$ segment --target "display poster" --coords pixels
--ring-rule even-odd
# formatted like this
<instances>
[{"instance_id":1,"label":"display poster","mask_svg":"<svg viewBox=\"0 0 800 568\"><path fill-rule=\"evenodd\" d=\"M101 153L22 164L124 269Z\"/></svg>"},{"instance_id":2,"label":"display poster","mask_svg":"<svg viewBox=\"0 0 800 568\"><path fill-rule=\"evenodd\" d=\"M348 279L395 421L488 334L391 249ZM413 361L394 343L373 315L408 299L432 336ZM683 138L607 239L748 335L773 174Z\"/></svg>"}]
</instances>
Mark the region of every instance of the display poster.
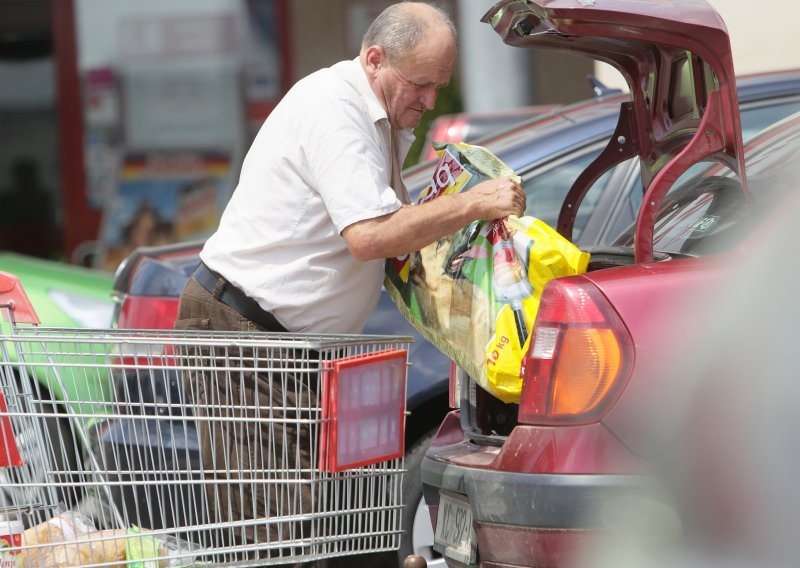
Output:
<instances>
[{"instance_id":1,"label":"display poster","mask_svg":"<svg viewBox=\"0 0 800 568\"><path fill-rule=\"evenodd\" d=\"M118 78L111 67L98 67L90 69L84 73L83 80L84 112L84 128L85 142L84 153L86 178L86 192L88 204L92 209L101 209L108 195L113 191L122 153L122 130L121 126Z\"/></svg>"},{"instance_id":2,"label":"display poster","mask_svg":"<svg viewBox=\"0 0 800 568\"><path fill-rule=\"evenodd\" d=\"M215 230L232 190L232 154L220 151L199 150L195 151L166 151L129 153L123 158L118 182L104 210L100 235L99 254L95 262L98 268L114 271L122 260L136 248L206 238Z\"/></svg>"}]
</instances>

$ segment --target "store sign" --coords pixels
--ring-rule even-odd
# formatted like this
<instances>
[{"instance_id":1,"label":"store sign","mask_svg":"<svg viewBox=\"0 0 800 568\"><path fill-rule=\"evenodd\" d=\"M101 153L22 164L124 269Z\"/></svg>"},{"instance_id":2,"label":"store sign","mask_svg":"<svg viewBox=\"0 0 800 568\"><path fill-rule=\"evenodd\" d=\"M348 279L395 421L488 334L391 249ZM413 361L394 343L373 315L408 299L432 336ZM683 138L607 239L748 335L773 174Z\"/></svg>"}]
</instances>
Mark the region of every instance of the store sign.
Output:
<instances>
[{"instance_id":1,"label":"store sign","mask_svg":"<svg viewBox=\"0 0 800 568\"><path fill-rule=\"evenodd\" d=\"M120 54L124 61L137 60L180 58L191 56L235 55L238 43L235 19L233 14L219 14L209 16L195 15L191 16L147 18L143 17L129 18L122 21L119 26Z\"/></svg>"},{"instance_id":2,"label":"store sign","mask_svg":"<svg viewBox=\"0 0 800 568\"><path fill-rule=\"evenodd\" d=\"M147 150L155 148L178 149L197 147L236 147L243 144L244 114L244 99L241 88L241 74L239 65L231 60L203 58L189 62L185 60L129 63L125 69L124 92L124 125L126 146L130 149Z\"/></svg>"}]
</instances>

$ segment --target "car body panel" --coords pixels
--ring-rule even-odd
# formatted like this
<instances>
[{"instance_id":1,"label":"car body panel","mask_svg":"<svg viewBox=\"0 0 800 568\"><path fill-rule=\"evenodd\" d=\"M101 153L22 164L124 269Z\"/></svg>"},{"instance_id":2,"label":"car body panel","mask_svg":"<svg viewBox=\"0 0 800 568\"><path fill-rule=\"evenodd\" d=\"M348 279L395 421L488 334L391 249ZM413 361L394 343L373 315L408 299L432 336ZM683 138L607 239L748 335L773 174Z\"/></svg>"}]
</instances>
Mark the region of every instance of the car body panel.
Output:
<instances>
[{"instance_id":1,"label":"car body panel","mask_svg":"<svg viewBox=\"0 0 800 568\"><path fill-rule=\"evenodd\" d=\"M737 250L735 254L724 255L720 258L687 258L627 267L608 271L597 271L587 276L610 301L628 328L636 346L636 356L634 374L618 400L603 419L603 423L632 454L648 458L656 458L657 438L669 436L665 424L674 423L674 415L660 416L659 407L670 408L675 406L666 403L681 391L680 376L666 382L662 370L665 362L673 359L676 345L697 327L698 311L674 308L687 305L688 299L713 297L715 289L724 287L728 268L737 265L742 253Z\"/></svg>"},{"instance_id":2,"label":"car body panel","mask_svg":"<svg viewBox=\"0 0 800 568\"><path fill-rule=\"evenodd\" d=\"M602 529L602 524L588 514L598 502L613 499L615 491L628 493L635 486L645 487L648 481L646 476L633 474L553 474L521 473L505 470L489 470L437 462L424 470L423 478L425 482L444 490L466 495L473 508L475 521L479 523L531 527L553 530L564 529Z\"/></svg>"},{"instance_id":3,"label":"car body panel","mask_svg":"<svg viewBox=\"0 0 800 568\"><path fill-rule=\"evenodd\" d=\"M64 263L27 256L15 253L0 252L0 270L13 274L19 278L22 285L33 304L43 324L49 327L107 327L110 323L113 304L111 300L111 290L113 278L105 272L73 266ZM99 304L93 308L98 311L93 314L83 314L90 317L85 319L83 323L73 316L81 316L80 312L91 309L90 306L77 306L71 315L54 302L51 292L55 290L66 290L99 301ZM84 323L97 323L93 326L88 326Z\"/></svg>"},{"instance_id":4,"label":"car body panel","mask_svg":"<svg viewBox=\"0 0 800 568\"><path fill-rule=\"evenodd\" d=\"M109 274L95 270L8 252L0 252L0 270L16 276L30 300L43 327L56 328L106 328L110 326L113 307L111 292L113 279ZM91 374L83 374L73 377L71 370L61 370L60 380L53 380L53 374L38 366L27 369L27 373L34 373L40 383L48 389L50 395L58 400L89 401L105 402L111 400L112 389L110 381ZM4 333L9 333L8 323L0 316L0 326ZM12 362L16 360L16 354L11 352ZM102 411L103 405L98 405L98 411Z\"/></svg>"},{"instance_id":5,"label":"car body panel","mask_svg":"<svg viewBox=\"0 0 800 568\"><path fill-rule=\"evenodd\" d=\"M474 144L483 145L489 148L514 170L535 164L548 157L553 152L548 152L546 146L539 146L537 142L543 140L560 148L570 146L577 140L582 142L592 137L583 133L584 129L589 133L598 129L592 126L593 118L606 118L609 113L615 113L611 119L616 123L616 114L620 103L629 99L626 95L610 95L605 97L584 101L563 107L558 111L542 117L522 123L513 128L497 133L487 138L476 140ZM418 191L425 187L433 173L437 160L435 159L417 165L404 171L404 180L410 192ZM577 129L570 134L572 128ZM608 103L607 108L602 105Z\"/></svg>"}]
</instances>

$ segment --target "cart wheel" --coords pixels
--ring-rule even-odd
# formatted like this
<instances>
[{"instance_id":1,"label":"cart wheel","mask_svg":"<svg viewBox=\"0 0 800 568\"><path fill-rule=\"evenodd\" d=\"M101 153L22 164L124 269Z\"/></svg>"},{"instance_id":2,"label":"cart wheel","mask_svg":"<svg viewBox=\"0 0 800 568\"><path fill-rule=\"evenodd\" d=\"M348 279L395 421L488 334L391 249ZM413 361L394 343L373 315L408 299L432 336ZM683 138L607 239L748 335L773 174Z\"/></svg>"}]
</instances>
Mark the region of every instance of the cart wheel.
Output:
<instances>
[{"instance_id":1,"label":"cart wheel","mask_svg":"<svg viewBox=\"0 0 800 568\"><path fill-rule=\"evenodd\" d=\"M424 455L437 431L433 429L420 438L407 453L405 459L406 474L403 481L403 500L405 507L403 513L402 528L404 532L398 552L398 566L402 567L405 559L410 555L419 555L427 561L428 568L445 568L445 562L441 555L433 549L434 533L427 506L423 497L421 475L421 466Z\"/></svg>"}]
</instances>

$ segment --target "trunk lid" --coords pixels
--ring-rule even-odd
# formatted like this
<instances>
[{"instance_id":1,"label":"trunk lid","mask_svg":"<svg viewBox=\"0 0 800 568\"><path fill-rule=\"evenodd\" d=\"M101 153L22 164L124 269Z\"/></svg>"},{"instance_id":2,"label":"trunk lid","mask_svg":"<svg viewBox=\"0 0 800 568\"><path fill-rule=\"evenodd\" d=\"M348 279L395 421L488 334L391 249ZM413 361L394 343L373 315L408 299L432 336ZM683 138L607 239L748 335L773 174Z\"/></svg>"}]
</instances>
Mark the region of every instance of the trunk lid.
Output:
<instances>
[{"instance_id":1,"label":"trunk lid","mask_svg":"<svg viewBox=\"0 0 800 568\"><path fill-rule=\"evenodd\" d=\"M606 148L576 180L564 200L558 222L558 231L570 240L578 207L593 183L611 167L630 158L639 157L645 195L637 220L635 254L637 263L653 261L653 224L661 200L681 174L698 161L713 160L725 164L736 172L745 189L743 147L731 47L726 28L718 13L703 0L502 0L485 14L481 21L488 22L507 44L519 47L539 47L579 53L610 64L620 71L630 87L631 99L623 103L615 132Z\"/></svg>"}]
</instances>

